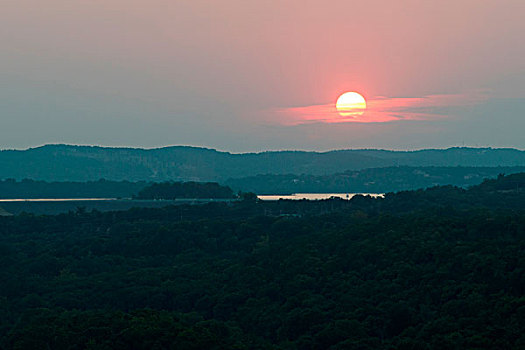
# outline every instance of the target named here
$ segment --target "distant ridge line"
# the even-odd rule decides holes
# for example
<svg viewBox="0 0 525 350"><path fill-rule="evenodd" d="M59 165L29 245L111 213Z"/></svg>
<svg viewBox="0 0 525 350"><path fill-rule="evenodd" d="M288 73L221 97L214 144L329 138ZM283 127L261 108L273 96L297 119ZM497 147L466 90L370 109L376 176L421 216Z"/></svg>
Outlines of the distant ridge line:
<svg viewBox="0 0 525 350"><path fill-rule="evenodd" d="M446 149L433 149L406 151L375 149L352 149L324 151L294 151L290 150L243 153L231 153L208 148L189 146L170 146L152 149L55 144L20 150L0 150L0 179L29 179L51 181L95 181L102 178L109 180L148 181L223 181L230 178L238 178L263 174L297 174L322 175L339 173L344 171L395 166L456 166L494 167L525 166L525 151L511 148L488 148L454 147Z"/></svg>
<svg viewBox="0 0 525 350"><path fill-rule="evenodd" d="M243 152L233 152L209 147L185 145L171 145L149 148L126 146L83 145L58 143L56 144L51 143L38 146L19 149L12 149L6 148L0 149L0 152L12 151L21 152L37 150L48 148L68 148L91 149L120 150L153 151L175 149L190 149L216 152L234 155L259 154L272 153L306 153L323 154L335 152L352 152L373 151L399 153L413 153L431 151L469 150L505 150L510 151L525 152L525 150L511 147L482 147L460 146L453 146L445 148L427 148L408 150L399 150L380 148L348 148L325 150L324 151L292 149L255 151Z"/></svg>

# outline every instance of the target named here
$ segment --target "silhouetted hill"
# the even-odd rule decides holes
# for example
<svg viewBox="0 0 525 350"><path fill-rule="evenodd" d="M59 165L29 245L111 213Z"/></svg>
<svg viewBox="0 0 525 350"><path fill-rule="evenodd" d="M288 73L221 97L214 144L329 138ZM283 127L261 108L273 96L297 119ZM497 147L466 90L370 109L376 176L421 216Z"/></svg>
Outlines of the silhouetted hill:
<svg viewBox="0 0 525 350"><path fill-rule="evenodd" d="M154 183L142 189L134 198L141 200L153 200L157 199L164 200L171 200L184 198L217 199L232 199L236 197L231 188L226 186L222 186L214 182L203 183L191 182L164 182L162 183Z"/></svg>
<svg viewBox="0 0 525 350"><path fill-rule="evenodd" d="M473 189L484 192L513 192L520 193L525 191L525 172L521 172L505 176L501 174L495 179L487 179L479 185L474 187Z"/></svg>
<svg viewBox="0 0 525 350"><path fill-rule="evenodd" d="M167 180L180 181L218 181L261 174L299 174L322 175L368 168L396 166L525 166L525 152L514 149L470 148L452 148L444 150L398 151L374 150L344 150L325 152L283 151L235 154L202 148L179 146L154 149L110 148L86 146L56 145L48 145L25 150L10 150L0 151L0 178L31 179L53 181L91 181L103 178L108 180L149 181L163 181Z"/></svg>

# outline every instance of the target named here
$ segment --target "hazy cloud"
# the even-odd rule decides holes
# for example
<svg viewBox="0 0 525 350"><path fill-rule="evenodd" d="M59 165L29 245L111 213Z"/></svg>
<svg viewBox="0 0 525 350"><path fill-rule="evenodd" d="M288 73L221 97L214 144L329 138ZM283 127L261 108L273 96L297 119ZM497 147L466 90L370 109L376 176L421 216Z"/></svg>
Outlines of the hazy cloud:
<svg viewBox="0 0 525 350"><path fill-rule="evenodd" d="M487 94L482 92L463 94L438 94L419 97L376 97L368 99L366 111L361 114L357 110L354 116L341 116L335 107L335 103L278 109L265 112L267 121L284 125L295 125L317 123L382 123L403 120L429 120L451 116L448 110L452 107L476 105L487 100Z"/></svg>

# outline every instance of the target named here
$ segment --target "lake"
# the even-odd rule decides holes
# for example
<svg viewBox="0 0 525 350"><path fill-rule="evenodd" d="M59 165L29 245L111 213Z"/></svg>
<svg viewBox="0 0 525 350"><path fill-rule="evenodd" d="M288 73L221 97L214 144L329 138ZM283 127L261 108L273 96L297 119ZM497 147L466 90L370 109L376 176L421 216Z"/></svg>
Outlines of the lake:
<svg viewBox="0 0 525 350"><path fill-rule="evenodd" d="M211 202L227 202L232 200L226 199L187 199L165 200L139 200L108 198L50 198L28 199L0 199L0 213L18 214L25 212L40 215L44 214L49 215L53 215L77 210L77 208L83 208L88 211L94 210L105 211L110 211L127 210L134 207L151 208L157 208L169 205L191 204L195 204ZM321 200L336 197L344 199L349 199L358 194L376 197L384 196L382 194L364 193L299 193L290 195L259 195L258 198L267 201L276 201L280 199L284 199L299 200L303 199L314 200Z"/></svg>
<svg viewBox="0 0 525 350"><path fill-rule="evenodd" d="M0 202L58 202L79 201L106 201L117 200L117 198L29 198L25 199L18 198L14 199L0 199Z"/></svg>
<svg viewBox="0 0 525 350"><path fill-rule="evenodd" d="M298 200L306 199L309 200L321 200L328 199L334 197L343 199L348 200L357 195L361 195L375 197L383 197L385 194L369 193L297 193L290 195L258 195L257 197L262 200L268 200L273 201L281 199Z"/></svg>

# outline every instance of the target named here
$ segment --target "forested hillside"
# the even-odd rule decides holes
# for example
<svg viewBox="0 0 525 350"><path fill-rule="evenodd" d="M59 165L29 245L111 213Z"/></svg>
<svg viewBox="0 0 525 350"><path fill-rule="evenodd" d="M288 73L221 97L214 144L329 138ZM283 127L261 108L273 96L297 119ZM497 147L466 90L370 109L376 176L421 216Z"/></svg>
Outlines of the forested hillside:
<svg viewBox="0 0 525 350"><path fill-rule="evenodd" d="M383 199L359 196L349 200L256 202L253 197L234 203L213 203L196 206L187 205L106 213L78 211L56 216L19 215L0 219L0 347L8 349L323 349L517 349L525 347L525 258L525 192L521 186L524 174L502 177L467 190L450 186L388 194Z"/></svg>
<svg viewBox="0 0 525 350"><path fill-rule="evenodd" d="M484 179L495 178L500 174L511 174L525 171L525 167L414 167L400 166L398 167L374 168L368 169L348 171L342 173L326 175L276 175L268 174L228 180L224 183L235 189L260 194L314 193L381 193L415 189L443 185L451 185L465 188L471 186L480 184Z"/></svg>
<svg viewBox="0 0 525 350"><path fill-rule="evenodd" d="M180 146L155 149L108 148L83 146L49 145L23 151L8 150L0 151L0 179L26 179L53 181L96 181L102 178L109 180L146 181L215 181L222 182L229 178L238 178L263 174L293 174L324 175L359 169L395 166L474 166L478 167L517 166L525 166L525 152L514 149L500 149L452 148L444 150L398 151L372 150L347 150L324 152L287 151L235 154L210 149Z"/></svg>
<svg viewBox="0 0 525 350"><path fill-rule="evenodd" d="M251 192L259 194L315 193L382 193L430 187L440 185L450 185L466 187L479 184L485 179L495 178L500 174L511 174L525 171L525 167L389 167L358 170L335 174L325 175L260 175L249 177L225 180L224 183L234 189L234 192ZM159 190L163 185L142 181L138 182L101 180L84 182L54 182L38 181L26 179L19 181L12 179L0 180L0 199L19 198L135 198L149 199L166 197L166 194L153 193L152 190ZM186 189L180 188L167 197L174 198L231 198L233 194L224 192L222 188L210 188L211 184L200 183L194 183ZM155 186L147 188L150 193L138 194L148 186ZM200 191L195 188L204 186Z"/></svg>

